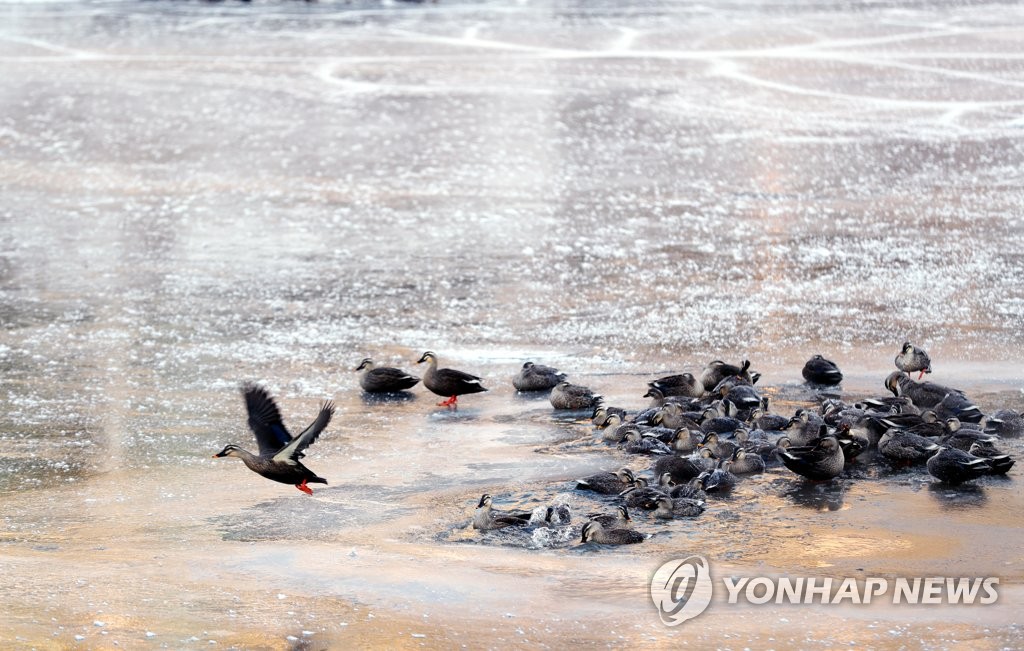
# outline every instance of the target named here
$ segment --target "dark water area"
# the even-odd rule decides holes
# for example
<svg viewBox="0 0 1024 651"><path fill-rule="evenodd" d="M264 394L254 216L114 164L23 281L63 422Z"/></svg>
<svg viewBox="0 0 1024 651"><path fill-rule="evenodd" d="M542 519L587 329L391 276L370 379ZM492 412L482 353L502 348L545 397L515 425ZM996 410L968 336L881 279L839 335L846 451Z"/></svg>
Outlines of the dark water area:
<svg viewBox="0 0 1024 651"><path fill-rule="evenodd" d="M923 470L854 468L827 486L808 485L783 468L748 478L696 520L666 524L638 515L636 527L653 537L628 549L579 546L577 530L478 533L467 526L482 492L501 509L536 509L556 500L583 514L615 503L575 492L573 479L604 469L647 466L601 442L585 415L554 413L546 399L515 394L509 380L527 359L555 365L623 407L640 408L647 380L721 360L751 359L780 413L818 404L799 376L804 360L820 352L841 365L844 400L879 395L901 342L910 339L931 351L936 381L962 388L985 411L1024 408L1024 235L1022 7L998 3L405 3L56 2L0 2L0 545L9 582L1 589L3 644L39 648L171 647L240 648L679 645L774 647L1016 647L1022 572L1019 469L956 489L937 487ZM711 607L736 623L730 639L699 618L676 629L662 625L647 595L650 576L666 559L701 552L722 572L855 576L1000 576L1004 599L993 609ZM309 497L259 478L234 460L209 458L228 442L255 448L237 388L246 379L267 384L293 432L310 421L324 398L337 402L337 415L305 461L331 482ZM448 365L481 375L490 392L464 397L457 412L446 410L420 385L400 401L367 399L352 369L366 356L413 372L424 349Z"/></svg>

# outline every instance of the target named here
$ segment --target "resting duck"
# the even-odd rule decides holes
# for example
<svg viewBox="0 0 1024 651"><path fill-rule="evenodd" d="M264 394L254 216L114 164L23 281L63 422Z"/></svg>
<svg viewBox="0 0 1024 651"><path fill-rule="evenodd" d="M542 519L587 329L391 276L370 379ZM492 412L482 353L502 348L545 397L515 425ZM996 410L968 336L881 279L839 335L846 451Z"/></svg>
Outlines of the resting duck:
<svg viewBox="0 0 1024 651"><path fill-rule="evenodd" d="M488 494L483 494L474 513L472 524L473 528L479 530L487 530L498 529L513 526L523 526L528 525L532 517L532 512L510 512L496 511L492 509L492 497Z"/></svg>
<svg viewBox="0 0 1024 651"><path fill-rule="evenodd" d="M584 478L576 480L576 488L580 490L588 490L602 494L609 495L618 495L631 484L635 479L634 475L629 468L622 468L614 472L606 472L600 473Z"/></svg>
<svg viewBox="0 0 1024 651"><path fill-rule="evenodd" d="M997 475L1004 475L1012 468L1016 460L999 450L990 443L974 442L969 449L970 454L977 457L983 457L989 460L990 464L990 474Z"/></svg>
<svg viewBox="0 0 1024 651"><path fill-rule="evenodd" d="M1005 437L1017 437L1024 433L1024 415L1010 409L1000 409L993 413L987 420L985 426L985 433L994 434Z"/></svg>
<svg viewBox="0 0 1024 651"><path fill-rule="evenodd" d="M920 370L919 381L925 373L931 373L932 371L930 358L927 352L908 341L903 344L901 351L894 360L895 365L899 370L909 374Z"/></svg>
<svg viewBox="0 0 1024 651"><path fill-rule="evenodd" d="M616 545L633 544L639 543L645 540L646 536L637 531L630 529L605 529L603 525L599 522L592 520L584 526L582 532L581 543L585 543L592 542L600 544Z"/></svg>
<svg viewBox="0 0 1024 651"><path fill-rule="evenodd" d="M752 378L749 372L750 360L744 360L740 366L728 364L720 360L714 360L707 365L703 371L701 377L701 381L706 391L714 391L718 384L723 380L732 376L738 376L753 383Z"/></svg>
<svg viewBox="0 0 1024 651"><path fill-rule="evenodd" d="M990 473L990 460L982 457L977 457L967 452L954 448L940 447L936 453L928 458L926 465L929 474L945 483L956 485Z"/></svg>
<svg viewBox="0 0 1024 651"><path fill-rule="evenodd" d="M825 358L821 354L816 354L806 362L802 370L802 375L807 382L823 385L832 386L840 384L843 378L841 371L835 363Z"/></svg>
<svg viewBox="0 0 1024 651"><path fill-rule="evenodd" d="M595 395L588 387L572 384L566 381L562 381L553 388L549 398L553 408L561 410L581 410L594 408L600 396Z"/></svg>
<svg viewBox="0 0 1024 651"><path fill-rule="evenodd" d="M682 374L667 376L660 378L648 383L648 387L658 389L664 397L679 396L695 398L700 398L704 392L704 386L690 373L684 373Z"/></svg>
<svg viewBox="0 0 1024 651"><path fill-rule="evenodd" d="M606 529L628 528L632 521L626 505L617 506L614 514L589 514L590 520L598 522Z"/></svg>
<svg viewBox="0 0 1024 651"><path fill-rule="evenodd" d="M428 351L423 353L417 363L428 363L427 371L423 374L423 384L432 392L443 397L448 396L447 400L440 402L437 406L457 406L457 396L487 391L483 386L481 378L462 371L447 368L437 369L438 361L435 353Z"/></svg>
<svg viewBox="0 0 1024 651"><path fill-rule="evenodd" d="M657 507L654 511L653 516L660 519L687 518L698 516L705 511L706 507L705 502L699 500L687 498L678 498L674 499L665 495L657 500Z"/></svg>
<svg viewBox="0 0 1024 651"><path fill-rule="evenodd" d="M363 372L360 378L360 387L368 393L397 393L411 388L419 382L419 378L397 368L389 367L375 367L373 360L369 358L364 358L355 370Z"/></svg>
<svg viewBox="0 0 1024 651"><path fill-rule="evenodd" d="M796 473L814 481L825 481L833 479L842 473L845 463L843 452L838 440L833 435L822 435L813 444L805 446L779 447L778 454L787 468ZM821 425L822 433L826 430L826 426Z"/></svg>
<svg viewBox="0 0 1024 651"><path fill-rule="evenodd" d="M230 456L240 458L249 469L270 480L292 485L308 495L314 494L308 483L328 483L326 479L319 477L300 462L304 450L316 441L330 421L335 409L331 401L324 402L315 420L297 436L292 437L283 424L280 412L273 399L265 389L253 384L245 384L242 388L248 414L248 425L255 435L260 453L255 455L231 443L213 457L218 458Z"/></svg>
<svg viewBox="0 0 1024 651"><path fill-rule="evenodd" d="M885 457L891 460L905 464L919 463L923 462L934 454L941 447L930 439L905 430L889 429L881 438L878 443L878 450Z"/></svg>
<svg viewBox="0 0 1024 651"><path fill-rule="evenodd" d="M520 392L538 392L551 390L560 382L565 381L567 376L563 373L552 367L538 364L528 361L523 366L517 375L511 380L515 389Z"/></svg>

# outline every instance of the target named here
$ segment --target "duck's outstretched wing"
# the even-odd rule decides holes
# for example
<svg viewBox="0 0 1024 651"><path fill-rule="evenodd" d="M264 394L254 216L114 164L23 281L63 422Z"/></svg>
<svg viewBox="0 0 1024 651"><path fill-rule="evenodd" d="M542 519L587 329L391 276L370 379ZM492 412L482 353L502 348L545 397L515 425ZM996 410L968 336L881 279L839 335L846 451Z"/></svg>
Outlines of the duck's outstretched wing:
<svg viewBox="0 0 1024 651"><path fill-rule="evenodd" d="M316 441L330 421L335 410L333 402L327 401L322 406L316 419L290 442L273 456L273 461L285 461L296 462L303 456L302 451Z"/></svg>
<svg viewBox="0 0 1024 651"><path fill-rule="evenodd" d="M284 426L280 413L273 399L264 388L254 384L246 383L242 388L248 414L248 425L254 433L259 447L259 456L270 456L282 449L292 441L292 437Z"/></svg>

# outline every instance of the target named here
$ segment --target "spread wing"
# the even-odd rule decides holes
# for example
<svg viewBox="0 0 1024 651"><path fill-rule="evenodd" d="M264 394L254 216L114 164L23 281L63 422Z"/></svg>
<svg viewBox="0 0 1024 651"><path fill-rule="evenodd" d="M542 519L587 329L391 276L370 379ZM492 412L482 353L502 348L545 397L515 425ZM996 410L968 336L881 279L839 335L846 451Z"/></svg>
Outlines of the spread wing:
<svg viewBox="0 0 1024 651"><path fill-rule="evenodd" d="M331 420L335 409L334 405L331 401L327 401L322 406L316 419L290 442L273 456L274 461L296 462L303 456L302 451L316 441Z"/></svg>
<svg viewBox="0 0 1024 651"><path fill-rule="evenodd" d="M292 441L292 437L283 424L281 415L273 399L264 388L253 384L245 384L242 388L248 414L248 425L255 435L259 448L259 456L269 456L279 451Z"/></svg>

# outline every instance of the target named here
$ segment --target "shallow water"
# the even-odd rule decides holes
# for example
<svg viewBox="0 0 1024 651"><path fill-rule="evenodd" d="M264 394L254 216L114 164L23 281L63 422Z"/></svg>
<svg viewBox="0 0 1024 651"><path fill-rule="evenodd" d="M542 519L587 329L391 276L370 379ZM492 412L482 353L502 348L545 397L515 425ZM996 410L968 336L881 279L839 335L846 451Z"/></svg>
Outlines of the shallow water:
<svg viewBox="0 0 1024 651"><path fill-rule="evenodd" d="M599 443L584 414L554 414L545 398L516 396L508 380L527 358L555 365L620 405L640 408L646 380L720 359L752 359L781 411L814 402L799 382L802 362L819 351L841 364L844 397L877 395L901 342L909 338L930 349L938 381L962 387L986 410L1024 407L1024 325L1021 106L1024 9L1013 4L685 3L208 4L56 1L43 3L0 2L0 384L0 507L4 572L2 641L20 646L256 647L630 644L780 647L1022 645L1017 613L1022 576L1019 470L957 490L935 488L922 472L855 472L825 487L807 486L782 469L751 478L695 520L665 525L639 514L636 527L654 537L629 550L579 546L571 533L477 533L466 527L481 493L492 493L497 508L537 508L559 499L580 515L613 503L573 491L573 479L603 469L646 464ZM692 553L706 554L717 573L853 576L1000 576L1003 600L992 608L738 607L725 604L675 630L661 624L646 592L651 575L664 560ZM311 420L321 399L334 398L339 412L305 461L331 482L310 497L255 476L236 461L209 458L227 442L252 446L237 388L243 379L265 382L294 431ZM447 364L483 375L490 393L464 397L457 412L446 411L419 385L405 401L365 400L351 370L364 355L409 369L426 348Z"/></svg>

